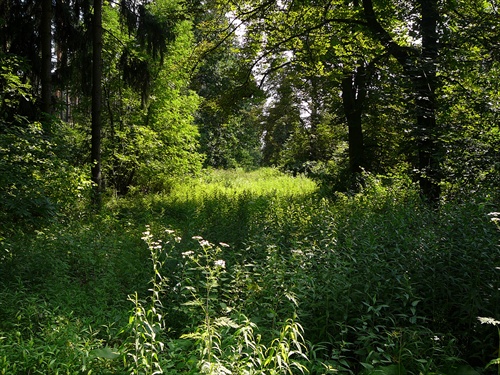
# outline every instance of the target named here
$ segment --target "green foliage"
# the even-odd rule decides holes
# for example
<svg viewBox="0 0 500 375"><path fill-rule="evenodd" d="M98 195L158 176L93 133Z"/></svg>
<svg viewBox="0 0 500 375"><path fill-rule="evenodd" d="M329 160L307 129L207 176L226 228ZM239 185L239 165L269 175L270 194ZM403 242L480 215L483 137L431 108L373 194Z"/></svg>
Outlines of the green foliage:
<svg viewBox="0 0 500 375"><path fill-rule="evenodd" d="M6 372L177 374L223 373L244 374L412 374L419 375L492 374L495 369L498 332L479 322L478 317L498 317L500 302L497 290L499 249L497 228L490 223L490 202L445 203L438 211L421 203L417 190L401 176L377 177L366 174L361 192L347 194L337 193L333 199L320 198L315 184L303 177L293 178L270 169L247 172L237 170L208 172L200 177L174 185L171 194L111 199L101 214L51 226L32 234L19 233L0 240L0 332L0 363Z"/></svg>
<svg viewBox="0 0 500 375"><path fill-rule="evenodd" d="M7 55L0 51L0 108L2 115L0 122L2 128L7 125L8 117L9 113L12 117L12 112L17 108L21 100L27 100L31 99L31 92L30 94L31 85L23 81L21 77L15 73L23 68L22 60L14 55Z"/></svg>
<svg viewBox="0 0 500 375"><path fill-rule="evenodd" d="M10 227L21 224L38 224L45 219L52 218L57 212L68 211L74 208L78 200L85 197L90 184L82 169L73 166L71 162L72 138L71 130L63 124L56 121L45 126L38 122L30 122L25 118L17 114L20 103L30 103L31 99L30 93L31 85L24 82L19 75L23 66L19 58L1 53L0 58L1 71L0 76L0 109L2 113L0 120L0 220L3 224L0 235Z"/></svg>
<svg viewBox="0 0 500 375"><path fill-rule="evenodd" d="M261 159L261 139L262 133L260 118L265 99L262 88L258 85L258 79L253 69L254 60L259 52L258 47L247 44L236 21L230 17L232 4L211 0L198 5L194 13L194 24L197 47L194 52L197 57L196 67L191 78L191 88L196 91L202 100L196 114L196 123L200 131L200 149L206 156L204 166L218 168L253 168L258 167Z"/></svg>
<svg viewBox="0 0 500 375"><path fill-rule="evenodd" d="M24 124L11 124L4 132L0 133L0 219L5 225L17 223L34 224L38 221L53 217L57 212L64 211L68 212L75 207L77 201L86 197L90 184L82 169L72 166L68 157L67 138L62 138L64 130L60 129L59 138L47 136L40 123Z"/></svg>
<svg viewBox="0 0 500 375"><path fill-rule="evenodd" d="M191 320L192 326L188 322L188 332L169 342L168 347L184 346L184 352L172 353L168 363L162 363L166 368L179 373L192 373L196 368L196 373L209 374L231 373L240 374L271 374L291 373L294 368L303 372L306 368L297 359L308 360L303 352L304 348L301 326L293 318L281 323L265 340L259 333L258 326L248 318L237 311L237 306L230 306L229 296L239 291L230 289L227 284L222 291L226 277L226 263L222 256L222 248L229 248L224 242L216 246L198 236L192 238L199 243L199 248L181 253L182 258L181 265L183 271L179 280L174 277L169 281L176 283L174 288L168 286L160 272L161 267L176 254L174 245L162 251L164 244L173 244L181 242L181 237L173 237L168 241L154 240L148 227L143 238L148 244L153 262L154 275L149 303L151 307L147 310L138 302L137 297L132 298L135 305L134 314L130 321L135 338L134 351L131 355L135 362L134 373L163 373L159 354L164 345L160 338L163 323L170 321L169 311L173 309L161 301L160 296L171 293L179 293L185 297L185 301L182 305L173 307L183 311ZM185 340L193 341L193 345L185 345ZM180 358L191 358L187 361L181 361ZM173 231L167 231L171 236ZM137 371L144 368L144 372Z"/></svg>
<svg viewBox="0 0 500 375"><path fill-rule="evenodd" d="M492 318L478 317L479 321L483 324L487 324L495 326L500 326L500 322ZM489 366L495 365L499 366L499 370L498 370L500 373L500 354L499 357L491 360L486 366L486 368L491 367ZM498 331L499 339L500 337L500 328L497 327ZM500 348L500 344L499 342L499 346Z"/></svg>
<svg viewBox="0 0 500 375"><path fill-rule="evenodd" d="M193 123L194 119L193 115L199 104L198 96L188 89L190 66L189 58L192 50L193 38L190 22L174 16L179 8L178 2L165 0L148 5L144 10L147 14L146 18L156 26L167 25L173 37L163 42L161 49L153 58L147 52L151 45L143 46L120 26L117 9L107 8L103 19L109 31L104 36L106 54L104 91L105 95L105 130L103 136L103 168L105 180L118 194L126 194L131 188L142 191L155 191L168 190L177 178L199 172L203 158L198 152L198 130ZM143 30L148 38L158 38L152 30Z"/></svg>
<svg viewBox="0 0 500 375"><path fill-rule="evenodd" d="M174 44L170 46L168 56L159 72L152 91L154 97L148 110L147 119L147 127L142 133L140 162L138 182L141 187L150 185L154 189L154 180L163 181L174 178L197 173L201 168L202 156L197 152L198 142L198 130L193 123L193 114L198 104L198 98L195 93L187 89L188 75L187 65L192 39L189 22L184 22L178 26L179 34ZM155 189L160 191L162 187L160 186Z"/></svg>
<svg viewBox="0 0 500 375"><path fill-rule="evenodd" d="M446 100L442 105L441 121L449 130L443 137L443 141L448 157L443 160L446 173L446 186L452 196L459 197L470 194L471 191L489 195L495 195L497 191L499 170L498 160L500 140L500 134L495 124L497 115L493 103L498 94L497 88L488 84L496 81L495 77L499 74L499 67L498 62L494 62L483 68L470 69L471 61L483 58L478 51L471 51L467 61L453 63L457 73L469 68L470 74L461 76L460 85L452 81L443 88L440 93Z"/></svg>
<svg viewBox="0 0 500 375"><path fill-rule="evenodd" d="M71 311L46 301L43 297L35 294L19 285L15 293L2 288L0 294L2 298L2 314L3 322L0 326L1 335L0 342L2 353L0 357L0 374L25 373L52 374L60 373L87 374L95 372L106 374L115 373L112 364L100 359L105 353L109 356L110 350L104 351L99 348L105 345L106 338L115 334L116 330L109 325L94 329L94 320L90 318L80 318Z"/></svg>

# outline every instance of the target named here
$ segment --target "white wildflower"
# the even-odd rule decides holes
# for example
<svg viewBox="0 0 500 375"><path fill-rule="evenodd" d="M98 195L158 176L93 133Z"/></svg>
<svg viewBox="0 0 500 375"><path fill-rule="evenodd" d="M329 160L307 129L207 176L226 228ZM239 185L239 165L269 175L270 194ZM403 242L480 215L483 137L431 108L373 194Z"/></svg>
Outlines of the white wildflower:
<svg viewBox="0 0 500 375"><path fill-rule="evenodd" d="M491 212L487 215L492 216L490 221L496 222L500 222L500 212Z"/></svg>
<svg viewBox="0 0 500 375"><path fill-rule="evenodd" d="M214 261L214 265L218 268L225 268L225 261L221 259Z"/></svg>
<svg viewBox="0 0 500 375"><path fill-rule="evenodd" d="M188 252L183 252L182 255L183 258L189 257L195 254L194 253L193 251L186 251Z"/></svg>
<svg viewBox="0 0 500 375"><path fill-rule="evenodd" d="M219 245L223 247L230 247L230 245L227 245L229 244L223 242L219 242Z"/></svg>
<svg viewBox="0 0 500 375"><path fill-rule="evenodd" d="M494 319L489 317L478 317L478 321L479 320L481 324L488 324L496 326L496 325L500 325L500 321Z"/></svg>
<svg viewBox="0 0 500 375"><path fill-rule="evenodd" d="M211 245L209 241L205 240L201 240L199 241L200 245L200 246L205 247L210 247Z"/></svg>
<svg viewBox="0 0 500 375"><path fill-rule="evenodd" d="M140 238L143 239L145 241L146 241L152 238L152 235L150 231L150 226L148 225L147 224L145 228L146 230L141 234L144 235Z"/></svg>

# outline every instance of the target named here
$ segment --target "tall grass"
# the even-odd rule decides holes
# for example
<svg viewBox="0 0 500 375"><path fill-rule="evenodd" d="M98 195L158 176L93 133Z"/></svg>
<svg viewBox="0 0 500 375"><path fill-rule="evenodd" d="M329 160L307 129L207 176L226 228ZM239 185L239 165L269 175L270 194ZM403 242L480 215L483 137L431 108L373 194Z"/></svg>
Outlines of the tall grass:
<svg viewBox="0 0 500 375"><path fill-rule="evenodd" d="M478 321L478 317L500 318L498 229L491 223L488 213L495 210L489 202L447 203L437 211L420 203L417 192L406 182L368 178L363 192L355 195L338 194L328 199L320 196L314 183L304 178L293 178L270 169L245 173L241 171L211 171L199 179L184 182L169 193L109 200L103 214L64 225L53 224L38 232L4 239L1 245L0 368L6 373L195 374L199 373L268 374L298 373L385 374L493 374L498 345L496 331Z"/></svg>

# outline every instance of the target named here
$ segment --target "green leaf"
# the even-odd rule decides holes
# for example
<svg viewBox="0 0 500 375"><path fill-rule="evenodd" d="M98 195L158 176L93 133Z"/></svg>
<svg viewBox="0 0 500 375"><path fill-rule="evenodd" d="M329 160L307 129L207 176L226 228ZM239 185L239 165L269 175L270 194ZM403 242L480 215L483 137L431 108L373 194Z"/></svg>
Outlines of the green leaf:
<svg viewBox="0 0 500 375"><path fill-rule="evenodd" d="M485 369L486 368L487 368L492 365L500 365L500 358L497 358L492 360L486 365Z"/></svg>
<svg viewBox="0 0 500 375"><path fill-rule="evenodd" d="M121 354L115 349L109 347L105 347L101 349L96 349L91 351L91 356L98 358L103 358L112 360L118 358Z"/></svg>

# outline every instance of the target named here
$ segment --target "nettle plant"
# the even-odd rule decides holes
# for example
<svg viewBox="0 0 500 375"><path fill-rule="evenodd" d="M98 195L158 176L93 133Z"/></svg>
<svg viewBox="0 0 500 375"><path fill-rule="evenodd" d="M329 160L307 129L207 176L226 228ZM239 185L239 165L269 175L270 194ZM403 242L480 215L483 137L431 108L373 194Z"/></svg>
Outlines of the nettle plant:
<svg viewBox="0 0 500 375"><path fill-rule="evenodd" d="M133 374L183 373L222 374L290 374L300 372L305 373L308 360L303 335L303 330L295 316L280 323L273 338L264 341L257 325L248 317L243 314L233 302L231 286L231 274L223 257L223 248L230 246L221 242L217 246L198 236L192 238L198 242L198 248L180 253L180 259L176 259L177 265L182 271L170 285L168 279L161 274L167 261L178 257L174 246L182 241L173 231L165 231L172 238L166 241L155 240L148 226L142 237L148 245L151 255L154 273L148 301L140 300L136 295L129 298L134 304L134 312L129 321L134 339L128 354L133 360ZM184 302L175 308L182 310L187 319L186 332L179 337L168 337L168 316L169 310L162 301L169 292L182 294Z"/></svg>

